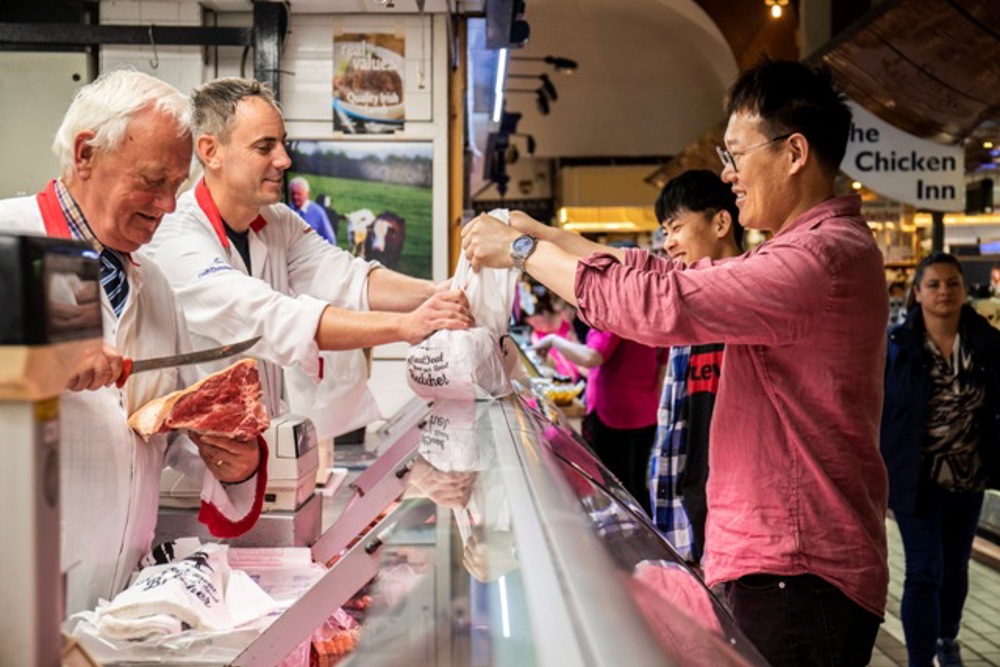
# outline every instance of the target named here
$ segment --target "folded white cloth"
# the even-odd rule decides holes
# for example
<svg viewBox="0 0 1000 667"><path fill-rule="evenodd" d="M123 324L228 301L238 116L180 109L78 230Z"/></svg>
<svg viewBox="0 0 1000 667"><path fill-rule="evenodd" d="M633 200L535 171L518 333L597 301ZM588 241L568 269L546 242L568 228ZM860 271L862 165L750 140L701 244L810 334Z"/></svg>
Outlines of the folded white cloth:
<svg viewBox="0 0 1000 667"><path fill-rule="evenodd" d="M182 622L173 616L166 614L155 614L137 619L126 619L108 615L102 616L99 622L100 633L105 637L113 639L127 639L159 637L178 634L183 630Z"/></svg>

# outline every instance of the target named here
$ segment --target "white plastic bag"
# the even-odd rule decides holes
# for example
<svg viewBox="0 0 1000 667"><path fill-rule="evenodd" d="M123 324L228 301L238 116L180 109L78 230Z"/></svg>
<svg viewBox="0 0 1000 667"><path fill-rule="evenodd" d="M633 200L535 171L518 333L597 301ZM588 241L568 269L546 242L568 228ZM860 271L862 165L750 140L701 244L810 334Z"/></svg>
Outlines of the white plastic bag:
<svg viewBox="0 0 1000 667"><path fill-rule="evenodd" d="M407 355L407 379L414 392L423 398L445 400L472 400L503 396L511 392L510 380L524 373L518 352L507 333L516 290L517 272L513 269L482 269L476 274L463 254L460 258L452 284L453 288L462 289L466 294L476 326L466 330L441 330L409 349ZM504 209L489 212L492 217L508 222L509 212Z"/></svg>
<svg viewBox="0 0 1000 667"><path fill-rule="evenodd" d="M178 558L166 563L144 567L130 587L116 596L112 602L101 600L96 610L76 613L69 621L73 636L102 664L230 664L273 620L272 615L280 606L244 571L230 567L228 546L211 543L198 546L193 552L177 557L190 550L187 544L174 544L173 555Z"/></svg>

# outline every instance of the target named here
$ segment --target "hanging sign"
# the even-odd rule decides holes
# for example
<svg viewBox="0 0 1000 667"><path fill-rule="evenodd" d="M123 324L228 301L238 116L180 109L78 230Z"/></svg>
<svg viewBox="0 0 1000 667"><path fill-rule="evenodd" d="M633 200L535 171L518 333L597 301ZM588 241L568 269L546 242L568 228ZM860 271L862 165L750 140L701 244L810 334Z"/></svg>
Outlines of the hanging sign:
<svg viewBox="0 0 1000 667"><path fill-rule="evenodd" d="M334 71L333 92L334 130L354 134L372 134L391 133L402 129L404 122L405 40L402 34L384 33L335 33L333 40Z"/></svg>
<svg viewBox="0 0 1000 667"><path fill-rule="evenodd" d="M923 209L950 212L963 211L965 194L964 177L964 149L918 138L891 125L856 103L850 102L853 118L848 145L841 169L853 179L885 197Z"/></svg>

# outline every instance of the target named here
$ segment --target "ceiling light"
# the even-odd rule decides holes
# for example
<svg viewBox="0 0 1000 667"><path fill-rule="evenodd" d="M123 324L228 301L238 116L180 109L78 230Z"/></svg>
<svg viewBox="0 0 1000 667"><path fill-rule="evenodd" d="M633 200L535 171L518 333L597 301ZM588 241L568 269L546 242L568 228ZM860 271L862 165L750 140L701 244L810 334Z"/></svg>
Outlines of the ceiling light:
<svg viewBox="0 0 1000 667"><path fill-rule="evenodd" d="M506 72L508 61L508 49L500 49L498 56L497 76L496 77L494 91L494 107L492 117L495 123L500 121L503 104L503 92L505 84Z"/></svg>
<svg viewBox="0 0 1000 667"><path fill-rule="evenodd" d="M550 112L550 99L546 94L543 87L535 89L508 89L505 91L507 95L514 94L532 94L536 96L536 104L539 111L542 115L548 115Z"/></svg>
<svg viewBox="0 0 1000 667"><path fill-rule="evenodd" d="M547 74L542 73L537 75L529 74L508 74L507 79L541 79L541 89L549 98L552 102L558 100L558 93L553 83Z"/></svg>
<svg viewBox="0 0 1000 667"><path fill-rule="evenodd" d="M991 141L988 140L984 141L982 145L984 149L991 149L994 147L994 143Z"/></svg>
<svg viewBox="0 0 1000 667"><path fill-rule="evenodd" d="M512 57L512 60L527 61L541 61L553 66L559 72L567 74L572 74L578 67L577 61L567 58L549 55L542 57L520 56Z"/></svg>
<svg viewBox="0 0 1000 667"><path fill-rule="evenodd" d="M765 6L768 7L772 18L777 19L783 15L783 10L788 4L788 0L765 0Z"/></svg>

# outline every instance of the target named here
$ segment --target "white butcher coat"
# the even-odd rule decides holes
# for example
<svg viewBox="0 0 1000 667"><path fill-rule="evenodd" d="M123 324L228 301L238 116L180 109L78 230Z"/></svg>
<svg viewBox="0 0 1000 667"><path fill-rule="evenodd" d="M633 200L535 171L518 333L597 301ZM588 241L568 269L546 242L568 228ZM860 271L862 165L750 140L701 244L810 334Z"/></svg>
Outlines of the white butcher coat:
<svg viewBox="0 0 1000 667"><path fill-rule="evenodd" d="M131 573L151 547L157 518L161 469L168 465L203 483L202 504L214 505L215 520L251 526L261 510L254 497L264 491L257 488L256 476L242 484L224 486L208 473L195 445L184 435L172 433L153 436L147 444L127 426L128 415L148 401L194 383L198 377L191 366L138 373L130 377L121 390L113 386L94 391L64 392L60 397L60 458L61 566L67 573L67 614L95 607L99 597L109 599L125 588ZM185 325L167 282L154 263L140 253L132 254L133 263L125 262L130 292L119 320L115 315L105 293L101 288L104 341L130 358L140 359L170 355L191 349ZM35 195L0 201L0 231L44 235L46 231Z"/></svg>
<svg viewBox="0 0 1000 667"><path fill-rule="evenodd" d="M380 264L359 259L325 241L291 209L282 203L264 207L248 233L251 273L226 236L219 213L203 180L179 197L176 212L166 216L147 250L168 278L184 311L195 347L227 344L260 335L263 339L247 353L259 359L266 403L273 416L289 411L312 418L320 438L331 437L365 425L381 416L367 385L367 366L361 351L320 352L315 340L320 317L328 304L351 310L368 310L368 275Z"/></svg>

